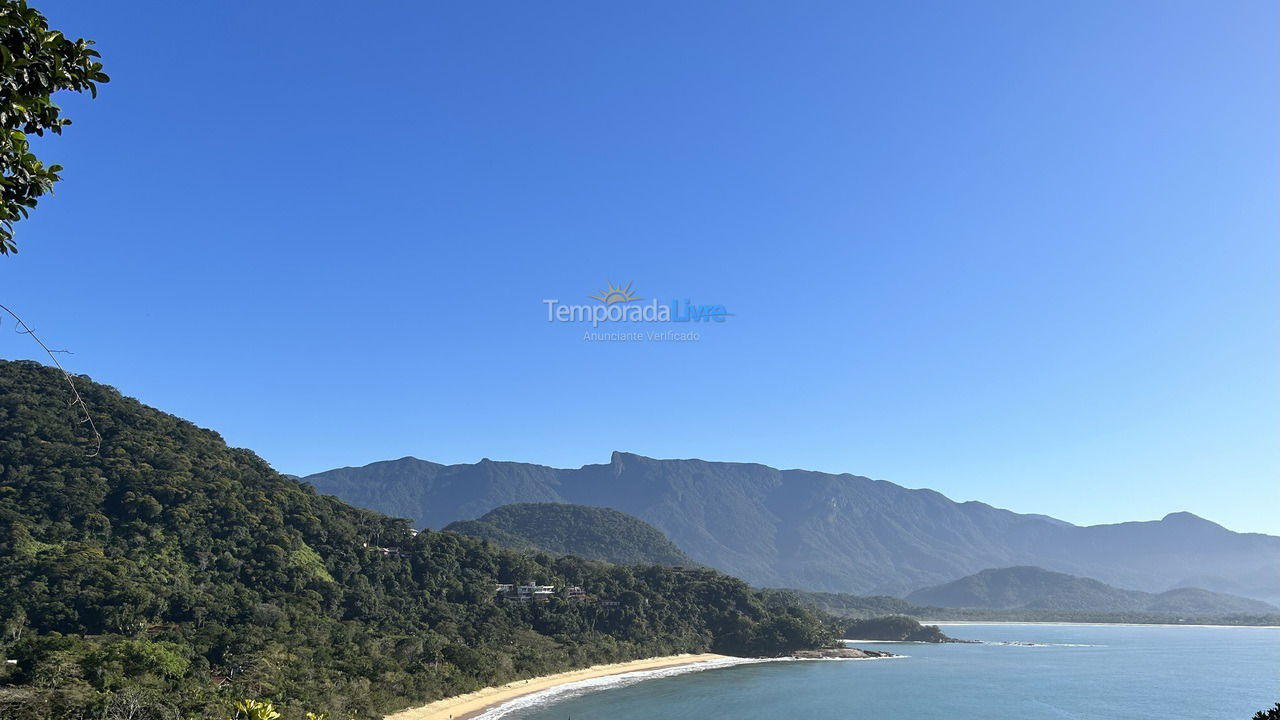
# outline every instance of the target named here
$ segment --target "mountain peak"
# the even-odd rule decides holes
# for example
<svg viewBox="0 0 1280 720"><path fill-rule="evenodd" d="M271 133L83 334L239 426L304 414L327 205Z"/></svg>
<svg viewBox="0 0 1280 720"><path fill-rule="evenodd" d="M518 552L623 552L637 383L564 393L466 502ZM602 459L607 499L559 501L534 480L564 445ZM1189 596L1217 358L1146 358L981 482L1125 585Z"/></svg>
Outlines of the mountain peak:
<svg viewBox="0 0 1280 720"><path fill-rule="evenodd" d="M410 467L419 466L442 467L439 463L426 460L411 455L407 455L397 459L382 461L378 461L368 465L389 466L397 466ZM362 469L357 467L351 467L343 469Z"/></svg>
<svg viewBox="0 0 1280 720"><path fill-rule="evenodd" d="M637 454L628 452L615 450L611 453L610 466L615 474L619 474L623 472L628 465L634 467L646 461L650 461L652 459Z"/></svg>
<svg viewBox="0 0 1280 720"><path fill-rule="evenodd" d="M1174 524L1183 527L1197 527L1227 530L1220 525L1187 511L1180 511L1167 514L1160 522Z"/></svg>

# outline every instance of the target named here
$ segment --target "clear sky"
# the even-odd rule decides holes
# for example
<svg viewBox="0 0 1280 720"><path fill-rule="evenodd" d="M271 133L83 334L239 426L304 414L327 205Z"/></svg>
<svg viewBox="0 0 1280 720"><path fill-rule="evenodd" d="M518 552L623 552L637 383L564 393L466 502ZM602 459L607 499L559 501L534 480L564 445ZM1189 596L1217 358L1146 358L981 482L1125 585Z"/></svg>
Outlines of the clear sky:
<svg viewBox="0 0 1280 720"><path fill-rule="evenodd" d="M18 231L19 256L0 259L0 296L54 345L74 350L68 366L254 449L284 472L305 473L409 455L453 464L487 457L568 466L608 461L610 450L850 472L1085 524L1151 518L1186 509L1235 529L1280 534L1280 187L1279 6L1273 2L1072 2L378 3L52 2L37 2L58 29L96 39L112 81L96 100L62 98L76 124L39 151L67 167L63 184ZM608 282L629 283L640 298L722 304L733 317L701 328L698 342L587 342L582 324L548 322L544 298L587 304ZM4 332L0 356L36 357L27 339Z"/></svg>

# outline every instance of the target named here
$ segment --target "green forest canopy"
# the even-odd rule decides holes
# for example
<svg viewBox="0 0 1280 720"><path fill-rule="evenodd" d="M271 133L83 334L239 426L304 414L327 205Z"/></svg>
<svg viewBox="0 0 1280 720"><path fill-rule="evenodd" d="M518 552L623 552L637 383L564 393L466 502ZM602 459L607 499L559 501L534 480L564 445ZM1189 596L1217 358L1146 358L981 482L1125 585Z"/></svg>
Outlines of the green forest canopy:
<svg viewBox="0 0 1280 720"><path fill-rule="evenodd" d="M446 530L486 539L507 547L529 551L541 551L556 555L570 554L589 559L625 564L660 564L678 566L691 566L696 564L659 530L635 517L613 509L561 503L516 503L495 508L476 520L454 522L447 526Z"/></svg>
<svg viewBox="0 0 1280 720"><path fill-rule="evenodd" d="M226 718L235 699L251 697L275 701L289 719L311 710L361 718L497 683L593 664L680 652L770 655L829 642L832 630L816 613L788 600L756 593L739 580L709 571L681 572L661 566L623 567L568 557L525 555L450 532L411 533L405 522L346 505L276 472L250 451L228 448L218 435L82 378L77 381L104 438L100 454L90 457L60 372L33 362L0 362L0 651L17 662L0 681L0 714L9 720L112 716L125 703L146 709L143 717ZM581 586L596 603L554 598L542 604L499 600L494 585L525 582Z"/></svg>

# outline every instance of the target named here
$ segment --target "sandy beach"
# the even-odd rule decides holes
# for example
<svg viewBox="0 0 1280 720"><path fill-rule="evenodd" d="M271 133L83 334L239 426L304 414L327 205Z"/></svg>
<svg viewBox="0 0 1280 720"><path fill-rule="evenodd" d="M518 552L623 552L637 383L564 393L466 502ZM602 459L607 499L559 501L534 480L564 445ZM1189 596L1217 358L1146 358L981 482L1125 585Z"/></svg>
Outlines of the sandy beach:
<svg viewBox="0 0 1280 720"><path fill-rule="evenodd" d="M613 664L599 665L577 670L518 681L500 686L485 688L474 692L445 699L385 716L385 720L465 720L491 707L525 695L569 683L617 674L679 666L722 659L727 656L707 653L674 655Z"/></svg>

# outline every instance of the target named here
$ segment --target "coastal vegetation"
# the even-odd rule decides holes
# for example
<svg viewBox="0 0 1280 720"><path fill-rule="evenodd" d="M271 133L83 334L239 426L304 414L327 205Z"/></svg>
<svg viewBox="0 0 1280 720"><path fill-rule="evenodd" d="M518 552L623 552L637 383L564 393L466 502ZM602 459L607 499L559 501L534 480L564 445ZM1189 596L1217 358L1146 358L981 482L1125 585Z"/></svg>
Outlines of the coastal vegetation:
<svg viewBox="0 0 1280 720"><path fill-rule="evenodd" d="M810 592L791 589L768 589L765 594L779 594L791 601L807 606L819 612L841 618L873 618L888 615L901 615L934 621L1044 622L1072 622L1087 623L1270 626L1280 625L1280 612L1218 612L1214 613L1157 611L1118 611L1058 610L1023 608L951 608L916 604L903 599L889 596L863 596L840 593Z"/></svg>
<svg viewBox="0 0 1280 720"><path fill-rule="evenodd" d="M557 503L518 503L496 508L476 520L454 522L447 526L446 530L489 540L500 545L524 551L545 552L555 555L573 555L587 559L624 564L659 564L677 566L692 566L696 564L660 531L635 517L612 509Z"/></svg>
<svg viewBox="0 0 1280 720"><path fill-rule="evenodd" d="M915 619L900 615L893 615L881 617L848 621L843 626L842 638L869 640L941 643L957 641L943 633L937 625L923 625Z"/></svg>
<svg viewBox="0 0 1280 720"><path fill-rule="evenodd" d="M765 593L804 605L839 618L871 618L892 615L907 615L922 618L921 612L926 609L899 598L890 596L865 596L842 593L816 592L791 589L767 589Z"/></svg>
<svg viewBox="0 0 1280 720"><path fill-rule="evenodd" d="M362 718L490 685L594 664L685 652L770 656L831 643L833 628L813 609L710 570L682 570L656 565L630 567L543 553L525 554L452 532L413 532L405 522L348 505L276 472L250 451L228 448L216 433L151 408L83 377L76 380L103 436L100 453L66 401L67 385L59 372L32 362L0 362L0 655L0 715L6 720L228 718L243 697L272 703L285 720L301 720L307 712ZM502 584L536 583L583 590L578 597L556 594L530 602L508 600L496 590Z"/></svg>

